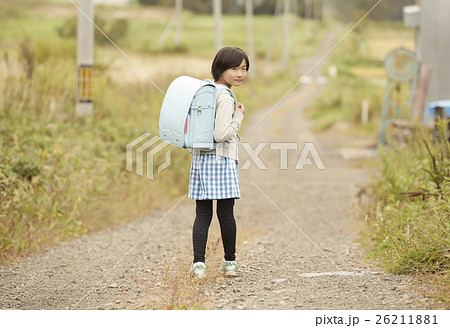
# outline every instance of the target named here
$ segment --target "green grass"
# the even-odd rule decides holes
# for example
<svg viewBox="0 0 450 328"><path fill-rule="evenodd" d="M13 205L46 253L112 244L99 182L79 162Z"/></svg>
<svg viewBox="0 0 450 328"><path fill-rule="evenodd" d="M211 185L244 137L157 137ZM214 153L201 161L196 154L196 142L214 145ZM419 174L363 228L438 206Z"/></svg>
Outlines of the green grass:
<svg viewBox="0 0 450 328"><path fill-rule="evenodd" d="M71 90L76 80L71 68L74 63L59 61L57 67L52 59L37 68L32 79L9 77L8 85L2 88L4 99L10 99L1 112L0 169L2 207L0 226L2 232L0 250L4 262L17 256L30 254L45 245L54 243L119 222L127 221L163 204L174 197L178 197L186 189L187 181L184 170L188 161L188 154L178 149L172 149L172 159L177 165L153 182L125 170L124 153L126 144L146 130L156 131L156 110L150 115L146 114L147 105L155 109L159 104L157 98L151 99L145 86L120 86L100 76L96 77L95 99L98 103L93 117L88 119L76 118L73 113L74 96ZM58 105L54 113L49 112L50 95L54 95ZM125 110L137 105L140 110L131 114ZM50 67L58 69L49 74ZM25 97L20 92L29 93Z"/></svg>
<svg viewBox="0 0 450 328"><path fill-rule="evenodd" d="M450 144L443 138L434 144L430 141L429 133L420 131L410 140L407 146L390 145L387 149L382 148L382 159L381 172L362 193L368 195L368 201L359 214L365 218L364 236L361 240L367 249L369 258L373 259L389 272L400 274L420 274L427 281L439 282L440 288L428 294L449 305L448 294L450 290L450 177Z"/></svg>
<svg viewBox="0 0 450 328"><path fill-rule="evenodd" d="M57 34L56 27L62 25L65 19L57 18L52 19L24 17L19 19L9 20L5 19L0 21L0 36L3 40L12 41L22 40L28 37L32 40L42 39L53 40L57 38Z"/></svg>

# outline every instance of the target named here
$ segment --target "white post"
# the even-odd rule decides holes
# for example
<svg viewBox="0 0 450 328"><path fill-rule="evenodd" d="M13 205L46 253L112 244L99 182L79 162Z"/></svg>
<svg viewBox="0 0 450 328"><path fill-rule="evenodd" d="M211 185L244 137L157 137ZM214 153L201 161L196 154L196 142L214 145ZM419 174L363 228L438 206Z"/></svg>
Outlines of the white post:
<svg viewBox="0 0 450 328"><path fill-rule="evenodd" d="M223 44L222 39L222 28L221 24L222 10L222 1L220 0L213 0L213 8L215 23L215 45L216 51L220 50L221 49Z"/></svg>
<svg viewBox="0 0 450 328"><path fill-rule="evenodd" d="M180 45L182 40L182 16L183 0L176 0L175 5L175 16L176 16L175 20L176 24L175 43L176 45Z"/></svg>
<svg viewBox="0 0 450 328"><path fill-rule="evenodd" d="M254 63L254 49L253 28L253 0L246 0L245 7L247 22L247 49L249 57L250 63L253 63L253 68L249 71L248 76L251 81L254 77L255 75L255 71L254 69L256 65Z"/></svg>
<svg viewBox="0 0 450 328"><path fill-rule="evenodd" d="M365 125L368 123L369 106L369 102L368 99L364 99L362 102L362 106L361 121L362 124Z"/></svg>
<svg viewBox="0 0 450 328"><path fill-rule="evenodd" d="M92 22L94 21L94 8L92 0L79 0L79 6L77 28L77 81L76 104L76 115L81 116L88 115L92 115L93 111L93 97L92 92L93 74L94 52L94 26Z"/></svg>
<svg viewBox="0 0 450 328"><path fill-rule="evenodd" d="M282 61L283 69L286 70L287 68L288 63L289 59L289 15L290 7L289 9L290 0L284 0L284 35L283 44Z"/></svg>

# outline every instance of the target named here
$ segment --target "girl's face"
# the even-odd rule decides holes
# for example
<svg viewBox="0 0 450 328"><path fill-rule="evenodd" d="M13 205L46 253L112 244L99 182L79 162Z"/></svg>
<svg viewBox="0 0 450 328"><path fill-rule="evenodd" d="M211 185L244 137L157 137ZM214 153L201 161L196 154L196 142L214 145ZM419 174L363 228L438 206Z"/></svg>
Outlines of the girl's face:
<svg viewBox="0 0 450 328"><path fill-rule="evenodd" d="M241 63L238 67L233 67L228 69L223 72L219 79L216 83L223 84L230 88L233 86L240 86L242 82L245 78L247 74L247 65L245 59L243 59Z"/></svg>

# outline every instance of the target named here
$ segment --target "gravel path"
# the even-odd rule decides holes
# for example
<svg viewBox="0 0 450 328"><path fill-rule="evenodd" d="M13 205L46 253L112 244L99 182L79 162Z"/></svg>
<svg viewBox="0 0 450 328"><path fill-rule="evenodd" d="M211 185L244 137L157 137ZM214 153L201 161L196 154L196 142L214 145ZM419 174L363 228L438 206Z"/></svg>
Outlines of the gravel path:
<svg viewBox="0 0 450 328"><path fill-rule="evenodd" d="M258 169L254 161L249 168L240 170L242 199L237 201L236 212L238 231L237 259L239 266L239 277L226 279L217 273L222 249L218 239L219 233L217 219L213 220L207 258L208 278L201 282L192 281L187 275L192 256L191 236L195 202L183 198L171 208L167 207L128 223L65 243L16 264L0 267L0 309L150 309L183 307L183 295L187 294L186 307L217 309L415 309L439 308L412 288L416 281L415 277L388 275L364 263L358 245L354 241L357 237L356 223L351 220L351 203L359 187L368 182L372 173L366 169L355 168L340 155L338 148L341 144L351 141L338 136L316 136L311 131L311 123L302 116L302 111L323 89L320 79L314 78L312 83L301 87L284 99L282 103L256 127L251 129L265 111L246 118L246 132L242 137L254 150L259 143L267 143L259 155L267 169ZM305 165L303 169L294 169L304 144L312 142L326 168L320 171L315 165ZM288 150L287 169L280 169L282 160L277 142L289 142L292 146L298 144L298 149ZM302 72L323 54L336 37L337 32L326 37L316 57L303 64ZM241 168L249 158L241 148Z"/></svg>

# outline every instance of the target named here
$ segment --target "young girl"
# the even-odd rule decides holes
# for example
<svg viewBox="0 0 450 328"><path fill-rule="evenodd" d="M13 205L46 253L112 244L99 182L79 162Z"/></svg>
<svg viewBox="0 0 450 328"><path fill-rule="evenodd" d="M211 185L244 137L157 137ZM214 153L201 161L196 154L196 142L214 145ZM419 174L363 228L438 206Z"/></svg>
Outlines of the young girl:
<svg viewBox="0 0 450 328"><path fill-rule="evenodd" d="M213 200L217 200L217 206L216 210L219 221L224 251L225 255L222 263L221 270L226 276L237 276L237 265L235 260L236 226L233 210L235 200L240 198L238 167L238 145L241 140L237 133L240 128L244 115L245 109L243 104L238 103L236 107L230 92L227 88L219 88L217 97L214 138L217 143L216 149L209 151L200 151L193 154L191 167L189 189L189 198L196 200L196 215L193 227L193 243L194 259L190 272L192 277L202 277L206 274L205 257L205 250L207 242L209 228L213 213ZM229 88L233 86L240 86L246 75L249 68L249 59L242 49L235 47L225 47L218 51L213 61L211 70L215 83L224 85Z"/></svg>

